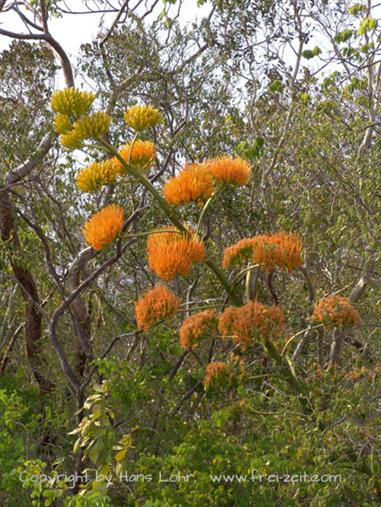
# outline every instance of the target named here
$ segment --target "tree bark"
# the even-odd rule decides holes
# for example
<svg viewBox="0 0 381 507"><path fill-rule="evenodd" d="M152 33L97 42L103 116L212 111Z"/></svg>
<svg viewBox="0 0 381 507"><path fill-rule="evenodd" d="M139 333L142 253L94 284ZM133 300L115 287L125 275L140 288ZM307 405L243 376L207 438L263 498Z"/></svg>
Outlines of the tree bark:
<svg viewBox="0 0 381 507"><path fill-rule="evenodd" d="M42 394L49 392L53 387L53 383L42 374L43 367L43 363L41 359L41 346L40 341L42 334L42 318L41 305L36 284L30 271L20 265L11 258L11 265L15 277L22 290L25 308L25 321L24 332L27 356L34 376L38 384ZM9 241L14 252L20 251L20 244L16 228L14 211L12 203L9 195L9 191L3 190L0 194L0 227L1 237L3 241Z"/></svg>

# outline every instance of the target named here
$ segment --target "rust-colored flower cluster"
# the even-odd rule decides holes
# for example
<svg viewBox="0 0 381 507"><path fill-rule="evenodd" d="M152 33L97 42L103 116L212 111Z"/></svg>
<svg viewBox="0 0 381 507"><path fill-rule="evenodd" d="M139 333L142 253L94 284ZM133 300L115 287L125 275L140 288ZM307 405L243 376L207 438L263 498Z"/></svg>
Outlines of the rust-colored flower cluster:
<svg viewBox="0 0 381 507"><path fill-rule="evenodd" d="M217 322L217 316L215 310L207 310L193 314L184 321L180 329L180 345L184 348L196 348L202 339L210 336L213 332Z"/></svg>
<svg viewBox="0 0 381 507"><path fill-rule="evenodd" d="M226 268L233 264L251 256L253 263L259 265L266 271L271 272L277 267L281 269L290 271L303 265L302 256L303 244L298 236L294 233L290 233L282 231L271 235L258 235L251 238L246 238L229 247L224 250L223 265Z"/></svg>
<svg viewBox="0 0 381 507"><path fill-rule="evenodd" d="M345 327L358 326L360 323L360 315L358 311L350 302L349 298L337 295L332 295L322 299L315 304L311 318L314 321L322 323L328 327Z"/></svg>
<svg viewBox="0 0 381 507"><path fill-rule="evenodd" d="M201 204L207 200L212 194L214 189L212 177L203 164L191 164L185 166L178 176L170 178L165 185L163 189L163 193L166 200L170 203L178 206L189 202L193 202L197 204Z"/></svg>
<svg viewBox="0 0 381 507"><path fill-rule="evenodd" d="M101 189L105 185L114 183L118 174L118 167L113 160L108 160L101 162L95 162L84 168L79 171L75 179L77 187L83 192L94 192Z"/></svg>
<svg viewBox="0 0 381 507"><path fill-rule="evenodd" d="M180 300L167 288L161 285L156 285L155 287L147 291L135 304L135 312L138 328L147 331L153 326L163 319L171 317L176 314L180 304Z"/></svg>
<svg viewBox="0 0 381 507"><path fill-rule="evenodd" d="M101 250L103 249L113 242L121 230L124 220L124 211L122 207L114 204L110 204L99 211L92 216L85 225L83 230L83 234L87 243L95 250Z"/></svg>
<svg viewBox="0 0 381 507"><path fill-rule="evenodd" d="M156 151L154 143L150 141L135 140L123 146L119 149L119 153L124 160L129 164L137 169L141 171L147 171L154 163L156 159ZM119 160L115 158L115 162L118 166L121 174L125 174L125 170Z"/></svg>
<svg viewBox="0 0 381 507"><path fill-rule="evenodd" d="M196 234L191 232L181 232L170 226L165 226L151 233L148 237L147 244L148 266L161 278L168 281L172 279L178 274L186 276L189 272L193 263L202 262L206 255L204 246Z"/></svg>
<svg viewBox="0 0 381 507"><path fill-rule="evenodd" d="M257 338L269 339L279 337L283 330L285 322L284 314L279 306L274 306L268 307L256 301L251 301L240 307L227 307L219 317L218 328L223 337L231 336L235 343L238 343L243 351L247 349L249 345L254 344Z"/></svg>
<svg viewBox="0 0 381 507"><path fill-rule="evenodd" d="M232 372L230 367L225 363L219 361L208 363L203 383L206 390L210 389L212 387L228 384L230 384L232 379Z"/></svg>

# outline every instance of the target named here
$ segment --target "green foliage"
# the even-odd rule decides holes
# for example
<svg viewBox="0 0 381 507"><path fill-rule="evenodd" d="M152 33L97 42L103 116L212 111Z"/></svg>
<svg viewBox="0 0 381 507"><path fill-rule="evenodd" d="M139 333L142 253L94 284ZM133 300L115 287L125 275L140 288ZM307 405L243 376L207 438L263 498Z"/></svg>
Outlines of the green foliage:
<svg viewBox="0 0 381 507"><path fill-rule="evenodd" d="M237 149L237 153L241 155L246 158L252 162L258 159L261 155L261 153L265 143L265 140L261 137L257 137L252 144L247 143L249 142L244 141L238 144Z"/></svg>
<svg viewBox="0 0 381 507"><path fill-rule="evenodd" d="M37 406L37 392L33 389L29 389L23 393L18 392L13 386L5 389L0 389L0 418L2 422L2 428L0 432L0 491L6 491L11 494L10 507L21 507L28 505L26 498L22 495L18 496L20 488L19 468L23 463L28 452L32 451L33 442L29 442L29 435L35 433L38 426L38 417L32 413Z"/></svg>
<svg viewBox="0 0 381 507"><path fill-rule="evenodd" d="M351 15L356 16L360 15L367 10L367 6L364 4L354 4L354 5L349 7L348 9L348 13Z"/></svg>
<svg viewBox="0 0 381 507"><path fill-rule="evenodd" d="M327 48L328 38L314 48L304 50L302 63L293 83L291 64L280 56L299 36L293 4L262 0L215 1L211 18L185 27L175 16L149 21L133 11L115 27L103 45L99 40L83 45L77 68L77 83L90 83L97 92L97 107L110 111L113 121L108 141L116 148L132 138L122 119L127 104L155 104L164 116L163 125L145 134L157 147L158 161L148 176L157 190L186 163L225 154L244 157L253 167L249 186L219 187L199 226L210 259L220 266L224 248L241 239L282 230L295 231L303 238L306 279L302 271L266 273L244 264L224 273L241 300L251 296L271 306L278 299L286 316L287 334L274 344L275 353L271 358L259 341L246 351L239 350L232 340L207 336L193 352L179 346L179 329L186 315L209 308L220 311L232 303L212 272L203 265L167 284L182 300L181 312L170 322L165 321L144 333L136 330L134 303L142 292L158 281L147 266L146 233L178 214L182 222L197 226L201 209L192 204L164 216L157 203L134 178L126 178L92 198L82 195L72 182L79 167L106 156L98 146L69 155L56 144L28 176L9 189L15 207L18 241L0 242L0 345L7 372L0 377L0 503L11 507L44 506L71 507L304 506L380 505L381 462L378 400L380 387L380 226L379 215L381 143L377 136L379 128L378 25L374 12L368 16L366 5L356 4L348 9L349 16L334 2L300 6L306 45L314 40L314 20L341 19L326 28L339 46ZM28 159L43 135L52 131L52 114L48 105L58 67L46 44L16 42L0 55L2 185L6 185L6 173ZM58 342L80 382L80 395L68 382L51 339L52 317L73 290L69 270L84 248L81 230L86 219L111 198L137 217L124 230L121 256L98 276L94 273L118 252L112 244L106 252L80 255L78 283L93 275L79 299L69 302L57 325ZM331 294L349 295L360 279L364 289L356 303L363 324L344 335L340 367L327 368L334 335L311 326L312 300ZM16 284L11 263L32 271L41 301L28 310L42 312L42 336L36 345L45 375L55 383L51 393L39 394L24 343L26 299ZM235 362L239 358L232 383L206 391L202 382L209 361ZM290 372L305 385L306 397L294 392L284 371ZM85 361L80 344L81 332L88 338L92 352ZM339 477L331 481L301 479L300 474ZM73 318L81 303L89 320ZM49 10L59 17L60 2L48 2ZM45 245L30 223L36 225L47 241ZM75 472L87 477L83 482L72 478ZM30 7L38 10L41 2L33 2Z"/></svg>
<svg viewBox="0 0 381 507"><path fill-rule="evenodd" d="M284 88L281 81L279 80L275 80L271 82L269 86L269 90L272 92L282 92L283 88Z"/></svg>
<svg viewBox="0 0 381 507"><path fill-rule="evenodd" d="M378 21L375 19L370 17L366 17L361 20L358 31L359 36L360 35L364 35L368 32L374 30L376 30L378 26Z"/></svg>
<svg viewBox="0 0 381 507"><path fill-rule="evenodd" d="M321 50L318 46L314 46L316 47L312 49L307 49L303 51L302 55L304 58L309 60L320 54L321 54Z"/></svg>
<svg viewBox="0 0 381 507"><path fill-rule="evenodd" d="M354 34L353 30L349 29L346 29L336 34L338 35L335 36L335 41L338 43L343 43L348 41Z"/></svg>

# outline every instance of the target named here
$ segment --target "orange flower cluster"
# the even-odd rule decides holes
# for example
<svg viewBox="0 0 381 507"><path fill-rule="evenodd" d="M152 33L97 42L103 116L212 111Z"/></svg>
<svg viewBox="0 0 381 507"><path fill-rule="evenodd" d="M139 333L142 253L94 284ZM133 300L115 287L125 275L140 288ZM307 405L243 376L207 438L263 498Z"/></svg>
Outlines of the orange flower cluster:
<svg viewBox="0 0 381 507"><path fill-rule="evenodd" d="M268 307L256 301L251 301L240 307L227 307L219 317L218 328L221 334L225 337L231 336L234 342L240 345L241 350L246 350L250 343L254 344L257 337L262 337L266 339L279 336L284 328L285 320L284 315L279 306Z"/></svg>
<svg viewBox="0 0 381 507"><path fill-rule="evenodd" d="M262 266L267 271L273 271L275 267L290 271L298 267L302 266L303 262L301 256L303 246L301 241L297 235L293 233L280 232L269 236L261 235L253 238L253 262Z"/></svg>
<svg viewBox="0 0 381 507"><path fill-rule="evenodd" d="M302 255L303 245L299 237L294 233L282 232L284 231L270 235L258 235L251 238L244 239L229 247L224 250L223 267L227 268L233 263L239 261L244 257L248 257L251 253L253 262L259 265L265 270L271 272L277 267L281 269L290 271L303 265Z"/></svg>
<svg viewBox="0 0 381 507"><path fill-rule="evenodd" d="M221 382L229 384L232 379L232 373L230 367L226 364L222 362L216 361L217 362L212 362L208 364L205 375L203 383L206 390L212 387L221 383Z"/></svg>
<svg viewBox="0 0 381 507"><path fill-rule="evenodd" d="M164 197L170 204L179 205L190 202L201 204L211 196L214 190L214 180L221 183L244 185L248 183L251 173L251 169L248 163L244 160L240 158L221 157L216 159L206 160L205 162L186 165L179 175L170 179L164 187Z"/></svg>
<svg viewBox="0 0 381 507"><path fill-rule="evenodd" d="M148 291L135 303L135 312L138 328L147 331L153 326L161 320L175 315L180 305L180 300L170 290L163 286L158 285Z"/></svg>
<svg viewBox="0 0 381 507"><path fill-rule="evenodd" d="M219 157L221 158L212 159L205 162L207 169L214 178L218 181L229 184L231 183L239 185L245 185L249 182L251 174L251 168L247 161L239 157L235 158L225 157Z"/></svg>
<svg viewBox="0 0 381 507"><path fill-rule="evenodd" d="M253 238L244 238L231 246L224 249L223 264L224 269L228 268L231 264L239 263L243 261L243 259L248 258L252 254L253 246Z"/></svg>
<svg viewBox="0 0 381 507"><path fill-rule="evenodd" d="M177 206L189 202L202 203L208 199L212 194L214 189L212 177L203 164L191 164L185 166L184 170L179 173L179 175L168 180L163 189L164 196L167 201L168 202Z"/></svg>
<svg viewBox="0 0 381 507"><path fill-rule="evenodd" d="M122 146L119 150L121 157L129 164L141 171L146 171L152 166L156 159L156 151L154 143L150 141L136 140L132 142ZM115 162L118 166L121 174L125 174L125 170L119 160L115 158Z"/></svg>
<svg viewBox="0 0 381 507"><path fill-rule="evenodd" d="M124 209L117 205L110 204L99 211L92 216L85 225L83 230L83 234L87 243L95 250L101 250L113 242L121 230L124 220Z"/></svg>
<svg viewBox="0 0 381 507"><path fill-rule="evenodd" d="M185 233L175 230L169 226L165 226L149 234L147 242L148 266L161 278L168 281L172 279L178 274L186 276L189 272L193 263L203 261L206 255L205 248L203 244L195 233Z"/></svg>
<svg viewBox="0 0 381 507"><path fill-rule="evenodd" d="M206 310L194 314L184 320L180 329L180 345L184 348L196 348L203 338L213 331L213 325L215 325L217 320L215 310Z"/></svg>
<svg viewBox="0 0 381 507"><path fill-rule="evenodd" d="M311 318L314 321L322 323L328 327L357 326L360 324L360 315L357 309L354 308L350 302L349 298L337 295L333 295L322 299L315 304Z"/></svg>

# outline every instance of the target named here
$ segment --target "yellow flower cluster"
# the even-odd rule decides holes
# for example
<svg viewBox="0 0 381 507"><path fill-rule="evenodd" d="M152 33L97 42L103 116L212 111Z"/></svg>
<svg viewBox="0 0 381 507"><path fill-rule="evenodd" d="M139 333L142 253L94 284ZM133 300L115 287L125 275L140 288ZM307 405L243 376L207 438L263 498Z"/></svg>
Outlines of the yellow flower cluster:
<svg viewBox="0 0 381 507"><path fill-rule="evenodd" d="M59 134L67 134L72 128L72 124L68 115L59 113L55 116L53 124L55 131Z"/></svg>
<svg viewBox="0 0 381 507"><path fill-rule="evenodd" d="M91 92L85 92L72 88L67 88L53 93L51 99L51 106L53 111L57 113L54 119L54 126L55 130L60 136L60 141L63 146L69 149L74 149L81 148L85 139L98 139L104 136L108 132L111 120L108 114L104 112L98 112L90 115L89 111L92 104L95 99L95 94Z"/></svg>
<svg viewBox="0 0 381 507"><path fill-rule="evenodd" d="M69 132L61 135L60 141L63 146L69 149L81 148L85 139L98 139L106 135L109 129L111 118L106 112L97 112L93 114L82 118L73 123L72 128Z"/></svg>
<svg viewBox="0 0 381 507"><path fill-rule="evenodd" d="M88 166L80 170L75 179L77 187L83 192L94 192L99 190L102 186L114 183L118 174L118 168L113 159L100 162L94 162Z"/></svg>
<svg viewBox="0 0 381 507"><path fill-rule="evenodd" d="M92 216L85 225L83 230L83 234L86 241L93 249L98 251L103 249L113 242L121 230L124 222L124 209L117 205L110 204L99 211Z"/></svg>
<svg viewBox="0 0 381 507"><path fill-rule="evenodd" d="M206 255L205 248L203 244L195 233L184 233L176 230L172 227L165 226L149 234L147 242L147 251L149 267L161 278L168 281L172 279L178 274L186 276L189 272L193 263L203 261Z"/></svg>
<svg viewBox="0 0 381 507"><path fill-rule="evenodd" d="M332 295L322 299L315 304L311 318L314 321L322 323L328 327L341 327L358 326L361 320L359 312L350 302L349 298L337 295Z"/></svg>
<svg viewBox="0 0 381 507"><path fill-rule="evenodd" d="M54 112L71 117L78 118L88 113L89 110L96 97L95 93L89 92L81 91L71 87L56 91L51 95L51 107Z"/></svg>
<svg viewBox="0 0 381 507"><path fill-rule="evenodd" d="M148 331L153 326L161 320L172 316L176 313L180 305L180 301L170 290L163 286L159 285L146 292L135 304L135 312L137 324L139 328Z"/></svg>
<svg viewBox="0 0 381 507"><path fill-rule="evenodd" d="M152 106L148 105L137 105L129 108L124 114L124 118L127 124L133 129L138 132L148 129L160 123L162 119L162 115L158 109Z"/></svg>
<svg viewBox="0 0 381 507"><path fill-rule="evenodd" d="M284 231L270 235L258 235L251 238L246 238L229 247L224 250L223 267L226 268L233 264L251 256L254 264L258 264L265 270L271 272L277 267L281 269L290 271L303 265L302 256L303 244L298 236L294 233L282 232Z"/></svg>

